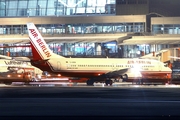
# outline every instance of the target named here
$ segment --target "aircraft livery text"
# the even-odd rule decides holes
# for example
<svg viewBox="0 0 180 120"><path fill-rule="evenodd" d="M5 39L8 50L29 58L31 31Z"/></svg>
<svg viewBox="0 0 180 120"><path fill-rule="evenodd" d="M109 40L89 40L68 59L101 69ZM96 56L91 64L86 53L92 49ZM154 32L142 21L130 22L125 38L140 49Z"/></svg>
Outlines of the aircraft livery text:
<svg viewBox="0 0 180 120"><path fill-rule="evenodd" d="M129 64L151 64L151 61L147 61L137 60L130 60L126 63Z"/></svg>
<svg viewBox="0 0 180 120"><path fill-rule="evenodd" d="M50 57L51 55L46 46L45 47L45 43L43 43L43 42L39 37L38 39L38 35L35 30L36 29L29 29L31 34L35 37L33 38L36 38L36 40L43 52L45 53L46 57Z"/></svg>

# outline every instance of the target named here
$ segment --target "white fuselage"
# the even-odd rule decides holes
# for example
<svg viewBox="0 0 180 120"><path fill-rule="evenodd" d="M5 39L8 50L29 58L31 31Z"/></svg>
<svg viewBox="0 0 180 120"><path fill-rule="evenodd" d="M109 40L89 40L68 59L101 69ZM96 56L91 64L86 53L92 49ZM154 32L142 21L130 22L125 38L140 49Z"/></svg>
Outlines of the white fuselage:
<svg viewBox="0 0 180 120"><path fill-rule="evenodd" d="M151 73L167 73L167 74L171 73L171 69L170 68L165 66L164 63L161 62L157 60L143 59L131 59L123 58L125 59L113 58L69 58L59 57L59 59L55 58L52 58L48 60L48 63L50 67L52 72L60 73L67 75L64 73L69 73L68 77L69 76L77 74L83 75L81 74L90 74L93 76L98 76L105 73L116 71L129 68L134 68L134 72L140 71L142 73L146 72Z"/></svg>

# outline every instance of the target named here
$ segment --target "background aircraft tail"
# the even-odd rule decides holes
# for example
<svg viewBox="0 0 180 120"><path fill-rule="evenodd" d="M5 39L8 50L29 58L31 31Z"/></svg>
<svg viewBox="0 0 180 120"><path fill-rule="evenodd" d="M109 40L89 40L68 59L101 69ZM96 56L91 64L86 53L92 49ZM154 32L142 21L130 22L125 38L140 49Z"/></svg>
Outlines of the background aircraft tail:
<svg viewBox="0 0 180 120"><path fill-rule="evenodd" d="M43 38L38 30L34 24L35 23L27 23L27 27L30 41L32 50L33 58L33 60L47 60L51 58L51 57L55 57L58 55L56 54L55 54L51 51Z"/></svg>

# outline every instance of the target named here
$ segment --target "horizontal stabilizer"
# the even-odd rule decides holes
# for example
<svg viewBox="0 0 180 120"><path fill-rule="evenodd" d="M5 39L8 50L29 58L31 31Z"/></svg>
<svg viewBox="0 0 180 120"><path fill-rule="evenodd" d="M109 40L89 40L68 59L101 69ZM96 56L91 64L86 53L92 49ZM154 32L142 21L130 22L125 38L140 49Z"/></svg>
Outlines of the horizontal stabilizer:
<svg viewBox="0 0 180 120"><path fill-rule="evenodd" d="M43 60L31 60L31 63L35 64L39 64L47 62L49 59L45 59Z"/></svg>
<svg viewBox="0 0 180 120"><path fill-rule="evenodd" d="M0 59L3 59L12 60L12 57L7 56L3 55L0 55Z"/></svg>
<svg viewBox="0 0 180 120"><path fill-rule="evenodd" d="M30 58L26 57L13 57L13 59L19 61L30 62L31 61Z"/></svg>

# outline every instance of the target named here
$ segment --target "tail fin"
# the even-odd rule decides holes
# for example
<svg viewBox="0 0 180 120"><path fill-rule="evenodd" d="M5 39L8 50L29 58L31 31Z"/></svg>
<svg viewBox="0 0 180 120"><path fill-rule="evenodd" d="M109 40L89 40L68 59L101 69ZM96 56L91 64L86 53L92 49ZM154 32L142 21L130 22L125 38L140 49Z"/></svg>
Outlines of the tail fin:
<svg viewBox="0 0 180 120"><path fill-rule="evenodd" d="M53 57L51 56L55 55L49 48L45 41L38 30L35 26L34 23L27 23L27 27L29 35L31 46L33 55L33 59L36 60L46 60L51 58L49 57Z"/></svg>

